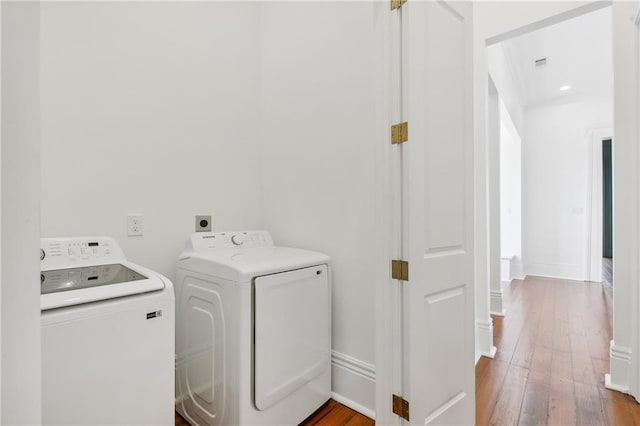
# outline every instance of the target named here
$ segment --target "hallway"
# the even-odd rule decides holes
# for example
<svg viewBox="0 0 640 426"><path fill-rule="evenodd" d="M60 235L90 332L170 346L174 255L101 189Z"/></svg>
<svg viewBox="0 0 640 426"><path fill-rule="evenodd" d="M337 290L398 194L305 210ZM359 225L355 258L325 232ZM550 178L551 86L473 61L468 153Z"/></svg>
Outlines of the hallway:
<svg viewBox="0 0 640 426"><path fill-rule="evenodd" d="M507 313L504 318L494 317L494 343L498 350L495 359L481 358L476 367L476 420L478 425L548 424L552 425L640 425L640 405L631 397L604 388L604 376L609 370L609 344L612 334L612 300L611 287L605 285L536 277L529 277L523 281L515 280L503 290Z"/></svg>

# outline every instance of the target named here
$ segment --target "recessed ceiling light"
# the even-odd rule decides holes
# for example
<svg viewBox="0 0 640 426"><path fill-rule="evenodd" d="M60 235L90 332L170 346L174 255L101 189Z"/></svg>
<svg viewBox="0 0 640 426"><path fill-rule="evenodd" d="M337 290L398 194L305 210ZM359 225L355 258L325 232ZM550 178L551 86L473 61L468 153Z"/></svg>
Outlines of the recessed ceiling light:
<svg viewBox="0 0 640 426"><path fill-rule="evenodd" d="M559 90L562 91L567 91L571 89L571 86L569 85L565 85L561 86Z"/></svg>

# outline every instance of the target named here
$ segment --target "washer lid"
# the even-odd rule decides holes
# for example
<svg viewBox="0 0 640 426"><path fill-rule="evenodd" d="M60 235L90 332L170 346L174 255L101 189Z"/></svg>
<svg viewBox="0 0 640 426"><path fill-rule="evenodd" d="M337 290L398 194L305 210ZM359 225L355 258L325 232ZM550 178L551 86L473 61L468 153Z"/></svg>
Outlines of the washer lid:
<svg viewBox="0 0 640 426"><path fill-rule="evenodd" d="M178 268L185 269L213 276L235 282L249 282L255 277L322 264L328 264L330 259L327 255L316 252L293 248L268 246L270 247L238 248L220 249L213 251L191 253L189 257L178 260Z"/></svg>
<svg viewBox="0 0 640 426"><path fill-rule="evenodd" d="M41 271L41 310L45 310L111 299L165 289L165 284L160 276L145 268L126 262L119 264L98 265L74 268Z"/></svg>
<svg viewBox="0 0 640 426"><path fill-rule="evenodd" d="M165 285L164 279L157 273L127 261L122 250L114 239L109 237L68 237L66 238L41 238L40 260L41 264L41 310L57 308L122 297L164 289Z"/></svg>

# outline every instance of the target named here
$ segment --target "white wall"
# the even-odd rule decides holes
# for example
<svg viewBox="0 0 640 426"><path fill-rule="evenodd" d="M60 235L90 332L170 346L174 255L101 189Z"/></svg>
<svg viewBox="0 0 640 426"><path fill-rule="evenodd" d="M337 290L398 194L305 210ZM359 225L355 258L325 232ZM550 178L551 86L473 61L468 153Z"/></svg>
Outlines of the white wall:
<svg viewBox="0 0 640 426"><path fill-rule="evenodd" d="M265 222L279 244L304 247L327 253L332 257L333 299L333 349L340 366L334 366L334 392L372 411L374 407L374 316L376 255L374 160L375 123L374 46L374 6L370 3L294 3L263 3L261 76L262 80L263 177Z"/></svg>
<svg viewBox="0 0 640 426"><path fill-rule="evenodd" d="M525 102L523 91L523 82L519 80L519 73L515 70L513 60L504 43L498 43L487 48L488 62L488 70L503 103L517 132L521 135L523 132L523 110Z"/></svg>
<svg viewBox="0 0 640 426"><path fill-rule="evenodd" d="M488 229L500 229L500 182L501 178L500 173L500 97L494 82L490 77L488 88L487 121L487 128L488 148L486 161L489 165L488 182ZM501 242L499 233L489 233L488 259L489 279L490 313L494 315L505 315L505 310L503 303L501 272Z"/></svg>
<svg viewBox="0 0 640 426"><path fill-rule="evenodd" d="M613 126L613 101L610 97L580 99L530 108L525 111L525 134L523 145L523 233L525 268L525 274L584 280L586 276L585 256L587 237L587 230L591 225L586 219L589 197L591 130Z"/></svg>
<svg viewBox="0 0 640 426"><path fill-rule="evenodd" d="M511 118L505 105L501 102L500 109L500 205L501 209L500 220L501 258L516 256L521 259L522 253L522 165L521 138Z"/></svg>
<svg viewBox="0 0 640 426"><path fill-rule="evenodd" d="M175 261L194 225L195 214L211 214L214 230L262 228L261 167L259 124L259 8L251 3L197 2L193 3L49 2L42 5L41 39L42 165L42 236L110 235L116 238L129 258L173 278ZM130 213L144 214L144 237L126 237L126 216Z"/></svg>
<svg viewBox="0 0 640 426"><path fill-rule="evenodd" d="M39 16L40 5L36 2L1 2L2 55L2 112L1 179L1 259L1 349L1 425L23 424L36 425L41 423L40 309L38 241L40 229L39 210Z"/></svg>
<svg viewBox="0 0 640 426"><path fill-rule="evenodd" d="M327 253L332 257L333 305L334 391L337 397L369 415L374 415L374 336L375 268L379 268L374 259L374 115L375 111L373 3L350 3L80 3L43 3L42 8L42 236L57 236L102 234L115 236L130 259L174 278L174 263L194 225L194 214L213 214L213 230L264 228L271 231L277 244L302 247ZM127 213L144 214L144 237L127 238L125 226Z"/></svg>

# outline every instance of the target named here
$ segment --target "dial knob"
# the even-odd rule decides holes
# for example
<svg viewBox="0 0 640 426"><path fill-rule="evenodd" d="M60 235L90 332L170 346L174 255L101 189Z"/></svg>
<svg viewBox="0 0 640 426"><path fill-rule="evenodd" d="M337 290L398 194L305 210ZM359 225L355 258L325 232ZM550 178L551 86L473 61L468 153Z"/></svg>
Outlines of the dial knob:
<svg viewBox="0 0 640 426"><path fill-rule="evenodd" d="M234 235L231 238L232 243L239 246L240 245L242 245L244 241L244 237L242 235L238 234Z"/></svg>
<svg viewBox="0 0 640 426"><path fill-rule="evenodd" d="M41 261L44 260L45 256L45 251L42 249L40 249L40 259Z"/></svg>

